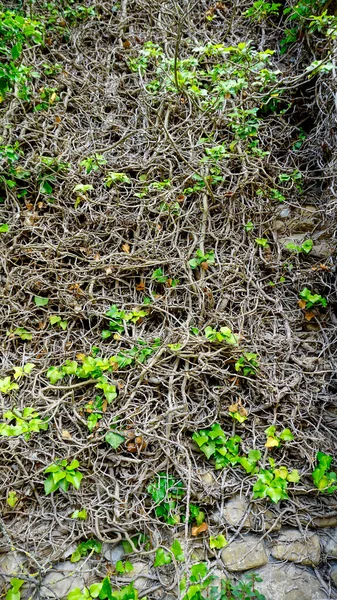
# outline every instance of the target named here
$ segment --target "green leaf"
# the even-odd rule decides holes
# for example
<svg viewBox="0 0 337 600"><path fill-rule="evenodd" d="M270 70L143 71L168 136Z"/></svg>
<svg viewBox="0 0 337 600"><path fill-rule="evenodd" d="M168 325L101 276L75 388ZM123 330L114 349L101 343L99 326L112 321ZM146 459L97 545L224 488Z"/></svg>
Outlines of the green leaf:
<svg viewBox="0 0 337 600"><path fill-rule="evenodd" d="M191 575L190 579L192 582L196 582L202 579L206 576L208 572L208 568L206 563L198 563L191 566Z"/></svg>
<svg viewBox="0 0 337 600"><path fill-rule="evenodd" d="M300 480L300 476L298 470L294 469L289 473L287 478L289 482L296 483L298 483Z"/></svg>
<svg viewBox="0 0 337 600"><path fill-rule="evenodd" d="M77 489L79 489L83 476L82 472L76 471L72 474L73 473L67 473L66 477L69 482Z"/></svg>
<svg viewBox="0 0 337 600"><path fill-rule="evenodd" d="M15 61L21 55L22 49L22 44L19 42L18 42L12 47L11 52L12 57Z"/></svg>
<svg viewBox="0 0 337 600"><path fill-rule="evenodd" d="M52 187L48 181L42 181L40 185L40 190L41 194L45 195L49 195L53 192L53 188Z"/></svg>
<svg viewBox="0 0 337 600"><path fill-rule="evenodd" d="M12 508L14 508L18 501L18 499L17 495L15 491L9 491L7 500L7 504Z"/></svg>
<svg viewBox="0 0 337 600"><path fill-rule="evenodd" d="M190 260L189 261L189 266L193 269L197 268L199 263L198 261L199 260L194 258Z"/></svg>
<svg viewBox="0 0 337 600"><path fill-rule="evenodd" d="M85 600L86 597L85 596L82 592L80 588L75 588L68 593L67 600Z"/></svg>
<svg viewBox="0 0 337 600"><path fill-rule="evenodd" d="M31 363L26 363L24 366L23 370L26 375L30 374L31 370L32 371L34 367L35 369L35 364Z"/></svg>
<svg viewBox="0 0 337 600"><path fill-rule="evenodd" d="M221 549L228 545L228 543L224 535L220 534L218 536L214 537L211 536L210 539L210 548L212 549L214 548Z"/></svg>
<svg viewBox="0 0 337 600"><path fill-rule="evenodd" d="M36 296L34 296L34 301L36 305L40 307L48 305L49 299L47 298Z"/></svg>
<svg viewBox="0 0 337 600"><path fill-rule="evenodd" d="M125 574L123 573L125 573L125 568L124 568L122 560L120 560L116 562L115 569L117 573Z"/></svg>
<svg viewBox="0 0 337 600"><path fill-rule="evenodd" d="M9 225L7 224L1 224L0 227L0 233L4 233L8 232L9 228Z"/></svg>
<svg viewBox="0 0 337 600"><path fill-rule="evenodd" d="M53 474L50 474L46 480L45 479L44 486L45 494L47 495L57 490L59 486L58 483L55 482L53 476Z"/></svg>
<svg viewBox="0 0 337 600"><path fill-rule="evenodd" d="M289 428L285 429L280 433L278 437L282 440L285 441L290 441L294 440L294 437Z"/></svg>
<svg viewBox="0 0 337 600"><path fill-rule="evenodd" d="M105 436L105 440L112 448L116 449L125 441L124 437L118 434L111 431L108 431Z"/></svg>
<svg viewBox="0 0 337 600"><path fill-rule="evenodd" d="M180 562L183 562L185 559L184 553L181 545L179 541L180 540L175 539L170 549L172 552L176 560Z"/></svg>
<svg viewBox="0 0 337 600"><path fill-rule="evenodd" d="M85 520L87 517L87 510L84 508L80 510L76 510L72 513L71 518L77 518L83 520Z"/></svg>
<svg viewBox="0 0 337 600"><path fill-rule="evenodd" d="M95 583L91 585L90 584L89 590L90 594L92 597L93 598L97 598L99 595L101 591L102 587L102 583Z"/></svg>
<svg viewBox="0 0 337 600"><path fill-rule="evenodd" d="M165 552L163 548L158 548L156 552L155 558L154 567L159 567L164 565L169 564L173 561L172 560L169 554Z"/></svg>
<svg viewBox="0 0 337 600"><path fill-rule="evenodd" d="M134 570L134 566L133 565L130 561L126 560L124 564L125 573L129 573L133 571Z"/></svg>

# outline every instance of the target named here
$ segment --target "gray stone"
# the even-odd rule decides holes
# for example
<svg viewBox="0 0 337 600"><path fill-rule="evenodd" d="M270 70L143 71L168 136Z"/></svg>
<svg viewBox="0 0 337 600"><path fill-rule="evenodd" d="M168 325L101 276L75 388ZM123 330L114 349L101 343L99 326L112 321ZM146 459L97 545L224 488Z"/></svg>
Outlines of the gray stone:
<svg viewBox="0 0 337 600"><path fill-rule="evenodd" d="M298 530L287 529L282 532L272 549L271 553L274 558L280 560L285 560L305 565L317 566L320 562L320 540L318 535L312 533L308 534L304 538Z"/></svg>
<svg viewBox="0 0 337 600"><path fill-rule="evenodd" d="M324 551L328 556L329 557L337 558L337 528L335 528L330 530L323 533L320 537L322 545Z"/></svg>
<svg viewBox="0 0 337 600"><path fill-rule="evenodd" d="M248 502L243 498L238 495L231 498L225 505L224 510L224 516L225 520L229 526L236 527L240 526L244 520L243 528L248 529L252 527L252 519L250 514L246 514L249 506Z"/></svg>
<svg viewBox="0 0 337 600"><path fill-rule="evenodd" d="M269 563L255 572L263 581L256 585L259 592L265 595L266 600L327 600L327 593L322 589L318 580L312 573L305 569L294 565L290 563L282 565L275 563Z"/></svg>
<svg viewBox="0 0 337 600"><path fill-rule="evenodd" d="M330 574L331 579L334 585L337 587L337 564L333 564L331 567Z"/></svg>
<svg viewBox="0 0 337 600"><path fill-rule="evenodd" d="M260 542L258 537L253 536L245 536L243 540L233 542L223 550L221 555L225 566L228 571L243 571L259 567L267 563L268 557L263 542Z"/></svg>
<svg viewBox="0 0 337 600"><path fill-rule="evenodd" d="M114 545L106 543L103 543L102 548L102 553L105 559L110 563L114 565L116 564L116 562L122 559L125 553L123 548L122 545Z"/></svg>
<svg viewBox="0 0 337 600"><path fill-rule="evenodd" d="M55 598L64 599L72 589L77 588L83 589L90 577L90 567L87 563L84 570L82 567L82 562L77 564L67 561L65 562L61 562L55 565L42 581L42 597L49 598Z"/></svg>
<svg viewBox="0 0 337 600"><path fill-rule="evenodd" d="M322 240L315 242L310 254L313 258L322 259L324 259L328 257L332 254L333 250L331 246L331 242L327 240Z"/></svg>

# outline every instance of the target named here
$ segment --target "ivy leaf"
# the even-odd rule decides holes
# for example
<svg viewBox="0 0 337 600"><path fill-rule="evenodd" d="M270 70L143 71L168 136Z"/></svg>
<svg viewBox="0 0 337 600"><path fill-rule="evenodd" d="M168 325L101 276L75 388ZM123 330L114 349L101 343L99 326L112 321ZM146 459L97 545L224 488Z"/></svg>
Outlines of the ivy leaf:
<svg viewBox="0 0 337 600"><path fill-rule="evenodd" d="M213 549L214 548L221 549L228 545L228 543L224 535L220 534L218 536L214 537L210 536L210 541L209 539L210 544L210 548Z"/></svg>
<svg viewBox="0 0 337 600"><path fill-rule="evenodd" d="M185 560L184 552L180 543L179 540L175 539L173 543L170 549L171 549L172 552L177 561L182 562Z"/></svg>
<svg viewBox="0 0 337 600"><path fill-rule="evenodd" d="M4 233L8 232L9 228L9 225L7 224L1 224L0 227L0 233Z"/></svg>
<svg viewBox="0 0 337 600"><path fill-rule="evenodd" d="M296 483L298 483L300 480L300 476L298 470L294 469L289 473L287 478L289 482Z"/></svg>
<svg viewBox="0 0 337 600"><path fill-rule="evenodd" d="M269 436L265 445L266 448L270 448L277 447L279 446L279 442L276 438Z"/></svg>
<svg viewBox="0 0 337 600"><path fill-rule="evenodd" d="M118 434L111 431L109 431L105 436L105 440L113 449L117 449L125 440L126 439L122 436Z"/></svg>
<svg viewBox="0 0 337 600"><path fill-rule="evenodd" d="M36 296L34 296L34 301L36 305L36 306L40 307L48 305L49 299L47 298Z"/></svg>
<svg viewBox="0 0 337 600"><path fill-rule="evenodd" d="M279 438L284 441L290 441L294 440L294 437L290 430L291 429L287 429L289 428L285 429L279 434Z"/></svg>
<svg viewBox="0 0 337 600"><path fill-rule="evenodd" d="M172 560L169 554L165 552L163 548L158 548L156 552L155 558L154 567L158 567L163 566L172 562Z"/></svg>

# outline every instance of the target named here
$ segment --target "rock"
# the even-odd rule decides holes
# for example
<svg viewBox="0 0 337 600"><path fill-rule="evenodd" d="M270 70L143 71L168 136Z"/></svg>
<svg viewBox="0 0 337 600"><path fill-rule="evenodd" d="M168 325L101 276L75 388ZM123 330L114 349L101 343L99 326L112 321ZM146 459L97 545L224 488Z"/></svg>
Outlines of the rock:
<svg viewBox="0 0 337 600"><path fill-rule="evenodd" d="M324 533L320 536L320 537L324 552L330 557L337 558L337 528L336 528Z"/></svg>
<svg viewBox="0 0 337 600"><path fill-rule="evenodd" d="M238 495L231 497L231 499L225 504L223 517L229 526L236 527L242 524L244 520L244 528L248 529L252 527L252 520L251 516L246 514L249 507L248 503L245 499Z"/></svg>
<svg viewBox="0 0 337 600"><path fill-rule="evenodd" d="M333 564L331 567L330 574L331 579L334 585L337 587L337 564Z"/></svg>
<svg viewBox="0 0 337 600"><path fill-rule="evenodd" d="M102 553L105 559L112 564L115 565L117 561L121 560L124 556L125 553L123 548L122 545L114 545L106 543L103 543L102 548Z"/></svg>
<svg viewBox="0 0 337 600"><path fill-rule="evenodd" d="M214 475L210 472L207 472L200 475L201 480L207 485L212 485L215 483L215 479Z"/></svg>
<svg viewBox="0 0 337 600"><path fill-rule="evenodd" d="M267 510L264 516L265 522L265 527L266 531L272 529L270 533L275 532L280 530L282 525L281 520L282 519L278 519L276 522L277 516L276 516L269 510Z"/></svg>
<svg viewBox="0 0 337 600"><path fill-rule="evenodd" d="M65 562L61 562L55 565L42 581L41 592L42 592L41 596L45 598L57 598L62 599L67 596L70 591L77 587L81 589L85 586L90 576L90 566L86 563L84 571L81 567L81 563L77 564L67 561Z"/></svg>
<svg viewBox="0 0 337 600"><path fill-rule="evenodd" d="M263 581L256 585L258 591L265 595L266 600L327 600L327 594L320 586L319 582L313 574L307 570L289 563L282 565L274 563L270 563L255 572Z"/></svg>
<svg viewBox="0 0 337 600"><path fill-rule="evenodd" d="M256 568L265 564L268 562L268 557L263 542L260 542L258 537L252 536L246 536L243 540L233 542L223 550L221 556L227 570L230 571L243 571Z"/></svg>
<svg viewBox="0 0 337 600"><path fill-rule="evenodd" d="M304 538L298 530L287 529L282 532L272 549L271 553L274 558L280 560L285 560L305 565L317 566L320 562L320 540L317 534L309 534Z"/></svg>
<svg viewBox="0 0 337 600"><path fill-rule="evenodd" d="M320 528L337 527L337 516L332 516L334 517L315 517L311 523L310 524L311 527Z"/></svg>
<svg viewBox="0 0 337 600"><path fill-rule="evenodd" d="M26 560L26 556L23 554L13 551L15 552L7 552L0 555L0 572L4 575L0 575L0 591L2 587L5 589L7 589L10 578L16 577L19 578L20 573L25 572L23 566Z"/></svg>
<svg viewBox="0 0 337 600"><path fill-rule="evenodd" d="M311 256L318 259L322 259L322 260L328 257L332 254L333 250L331 246L331 241L326 240L322 240L314 243L314 245L310 253Z"/></svg>

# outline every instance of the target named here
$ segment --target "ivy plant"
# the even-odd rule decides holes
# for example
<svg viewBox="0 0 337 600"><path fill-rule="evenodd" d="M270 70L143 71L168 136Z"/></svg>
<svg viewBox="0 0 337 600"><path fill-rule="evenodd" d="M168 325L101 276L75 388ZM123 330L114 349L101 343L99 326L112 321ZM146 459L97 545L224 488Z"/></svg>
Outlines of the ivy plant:
<svg viewBox="0 0 337 600"><path fill-rule="evenodd" d="M238 338L234 335L229 327L220 327L219 331L209 326L205 328L204 334L207 340L213 342L224 342L230 345L238 345Z"/></svg>
<svg viewBox="0 0 337 600"><path fill-rule="evenodd" d="M253 486L254 499L269 497L272 502L276 503L281 500L285 500L289 498L287 491L288 482L296 483L301 479L297 470L292 470L290 473L287 468L282 466L278 468L275 468L275 462L271 460L270 462L272 469L261 469L257 475L257 480Z"/></svg>
<svg viewBox="0 0 337 600"><path fill-rule="evenodd" d="M313 307L320 306L325 308L328 302L326 298L318 294L315 294L305 287L301 291L299 294L300 300L298 304L302 308L309 309Z"/></svg>
<svg viewBox="0 0 337 600"><path fill-rule="evenodd" d="M115 304L106 312L106 315L109 319L109 328L102 331L102 338L107 339L113 336L117 339L119 339L119 335L125 332L125 324L129 322L136 324L148 315L148 311L139 309L128 312L123 311L125 310L119 310Z"/></svg>
<svg viewBox="0 0 337 600"><path fill-rule="evenodd" d="M185 496L185 490L182 482L164 472L160 472L156 476L153 482L147 487L147 491L155 504L155 513L157 517L163 519L168 525L177 525L181 520L179 501Z"/></svg>
<svg viewBox="0 0 337 600"><path fill-rule="evenodd" d="M256 375L258 368L259 368L258 355L254 353L247 352L242 355L238 359L235 364L235 370L240 373L241 373L245 376L253 375L252 376Z"/></svg>
<svg viewBox="0 0 337 600"><path fill-rule="evenodd" d="M316 486L321 492L331 494L337 490L337 476L336 472L329 470L333 459L332 456L325 454L319 451L316 456L317 465L312 474L313 481Z"/></svg>
<svg viewBox="0 0 337 600"><path fill-rule="evenodd" d="M276 426L269 426L265 431L266 437L267 435L267 440L265 446L268 448L279 447L282 441L286 442L291 441L295 438L294 437L289 428L283 429L280 433L276 432Z"/></svg>
<svg viewBox="0 0 337 600"><path fill-rule="evenodd" d="M48 476L44 483L45 494L47 495L61 488L65 492L67 492L71 484L75 489L79 489L83 476L81 472L77 470L79 466L79 461L74 458L68 466L68 462L67 458L62 460L58 460L54 463L45 469L44 473L48 474Z"/></svg>
<svg viewBox="0 0 337 600"><path fill-rule="evenodd" d="M189 261L189 265L193 270L200 267L205 270L207 270L209 266L214 264L215 262L215 258L214 251L209 251L204 254L201 249L197 249L196 254L195 252L195 257L190 260Z"/></svg>
<svg viewBox="0 0 337 600"><path fill-rule="evenodd" d="M24 440L29 440L32 433L37 433L40 431L44 431L48 429L48 422L46 418L41 419L38 412L33 407L26 407L21 411L17 409L10 410L4 413L4 418L8 421L4 423L0 423L0 436L7 437L14 437L24 435Z"/></svg>
<svg viewBox="0 0 337 600"><path fill-rule="evenodd" d="M85 541L78 544L75 550L72 554L70 559L72 563L76 563L86 556L90 551L92 555L94 552L100 554L102 547L102 543L93 539L89 539Z"/></svg>

